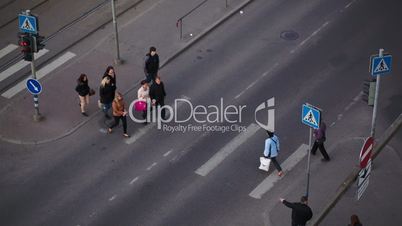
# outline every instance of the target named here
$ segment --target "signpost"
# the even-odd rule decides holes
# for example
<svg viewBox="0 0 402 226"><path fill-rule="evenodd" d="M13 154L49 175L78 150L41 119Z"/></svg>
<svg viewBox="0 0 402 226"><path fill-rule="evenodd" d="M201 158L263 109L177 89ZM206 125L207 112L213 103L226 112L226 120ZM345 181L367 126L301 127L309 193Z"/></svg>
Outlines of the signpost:
<svg viewBox="0 0 402 226"><path fill-rule="evenodd" d="M375 128L377 112L378 100L379 96L380 82L381 75L382 75L391 71L392 69L392 55L383 55L384 49L379 49L379 53L378 56L371 57L370 67L370 71L372 76L376 76L376 86L374 102L371 131L370 136L374 138L375 138Z"/></svg>
<svg viewBox="0 0 402 226"><path fill-rule="evenodd" d="M359 158L360 166L360 171L358 177L358 183L357 198L359 201L361 197L364 192L368 186L369 182L369 177L371 172L371 168L372 162L371 157L374 144L374 140L373 137L368 137L365 141L363 146L360 152Z"/></svg>
<svg viewBox="0 0 402 226"><path fill-rule="evenodd" d="M310 170L310 162L312 143L312 139L313 129L318 129L320 125L321 117L321 110L318 108L312 105L306 103L302 105L302 113L301 117L302 123L310 127L309 140L308 160L307 167L307 178L306 197L310 196L309 195L309 190Z"/></svg>
<svg viewBox="0 0 402 226"><path fill-rule="evenodd" d="M32 79L28 79L26 85L28 90L33 94L34 100L35 112L33 117L34 121L41 121L42 117L39 111L39 103L38 98L39 100L38 94L41 92L42 88L40 84L36 79L36 71L34 61L34 52L36 52L44 46L41 42L43 37L38 35L39 27L39 22L37 17L31 14L30 10L27 10L18 15L18 27L20 31L22 36L27 36L26 44L30 46L25 46L24 53L24 59L31 62L31 67ZM39 45L37 44L39 40Z"/></svg>

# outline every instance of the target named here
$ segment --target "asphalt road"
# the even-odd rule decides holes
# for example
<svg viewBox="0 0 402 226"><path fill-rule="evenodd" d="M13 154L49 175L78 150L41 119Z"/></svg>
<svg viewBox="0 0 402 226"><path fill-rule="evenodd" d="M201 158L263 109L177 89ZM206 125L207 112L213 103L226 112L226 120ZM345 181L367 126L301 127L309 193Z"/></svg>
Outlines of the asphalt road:
<svg viewBox="0 0 402 226"><path fill-rule="evenodd" d="M278 193L271 193L258 200L247 195L268 175L257 170L259 157L262 153L265 134L261 128L248 139L236 138L240 133L199 132L171 133L156 129L153 125L144 126L129 122L129 132L134 136L129 140L123 140L119 127L110 135L98 131L106 125L101 117L92 120L78 131L62 140L48 144L32 146L21 146L2 143L3 159L16 162L1 169L0 221L2 225L268 225L282 225L277 222L268 222L264 213L272 211L278 198ZM224 99L224 105L246 105L240 126L247 127L255 123L254 110L258 105L271 98L275 97L275 130L281 140L281 151L278 162L283 162L302 144L308 141L308 129L300 123L300 106L307 101L324 109L324 119L329 124L337 120L341 111L361 92L362 83L368 76L368 56L374 53L381 47L392 53L396 62L402 50L400 42L402 37L400 16L402 8L400 3L391 0L377 1L373 0L341 1L271 1L257 0L244 9L244 13L234 16L184 53L162 70L168 95L166 102L170 103L176 98L187 98L195 105L219 104L220 98ZM384 89L391 92L381 98L390 103L379 110L384 113L379 118L379 122L387 122L400 110L401 102L400 78L392 81L384 81ZM233 152L206 176L200 176L194 172L230 142L239 146ZM289 181L298 180L305 172L295 172L286 176L287 182L281 186L292 185ZM280 37L283 31L294 31L298 36L296 40L286 40ZM185 115L189 113L187 105L179 107L179 113ZM135 93L131 92L126 96L127 101L133 100ZM395 64L393 77L400 72L399 66ZM137 139L133 139L145 128L146 133ZM368 114L369 108L360 114Z"/></svg>

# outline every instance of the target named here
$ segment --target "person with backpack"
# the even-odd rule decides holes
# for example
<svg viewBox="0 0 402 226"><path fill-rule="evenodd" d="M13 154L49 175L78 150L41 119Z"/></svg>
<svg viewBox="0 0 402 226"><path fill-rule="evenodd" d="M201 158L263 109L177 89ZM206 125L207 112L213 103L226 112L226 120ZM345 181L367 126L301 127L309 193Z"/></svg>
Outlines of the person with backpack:
<svg viewBox="0 0 402 226"><path fill-rule="evenodd" d="M280 149L279 138L272 132L267 130L268 137L265 141L264 157L267 158L269 158L274 165L278 172L278 176L282 176L284 174L280 165L277 161L276 158L278 154Z"/></svg>

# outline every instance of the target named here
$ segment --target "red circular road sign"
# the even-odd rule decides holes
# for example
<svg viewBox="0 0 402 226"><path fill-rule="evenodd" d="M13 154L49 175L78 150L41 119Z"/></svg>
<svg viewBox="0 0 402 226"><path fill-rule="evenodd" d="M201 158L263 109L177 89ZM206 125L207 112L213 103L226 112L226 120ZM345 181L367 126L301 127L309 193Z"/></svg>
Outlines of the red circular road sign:
<svg viewBox="0 0 402 226"><path fill-rule="evenodd" d="M372 137L368 137L365 141L363 146L360 152L360 158L359 156L360 163L360 167L361 169L366 168L368 162L371 158L371 156L374 144L374 140Z"/></svg>

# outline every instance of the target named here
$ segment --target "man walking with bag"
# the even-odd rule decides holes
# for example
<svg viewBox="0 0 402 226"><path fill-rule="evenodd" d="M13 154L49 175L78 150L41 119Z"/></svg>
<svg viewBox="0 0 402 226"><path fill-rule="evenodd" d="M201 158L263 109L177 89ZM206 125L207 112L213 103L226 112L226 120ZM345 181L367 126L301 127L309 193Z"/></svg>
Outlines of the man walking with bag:
<svg viewBox="0 0 402 226"><path fill-rule="evenodd" d="M277 161L276 158L280 149L279 142L279 138L272 132L267 130L268 137L265 141L264 157L267 158L269 158L274 165L278 172L278 176L282 176L284 174L280 165Z"/></svg>

